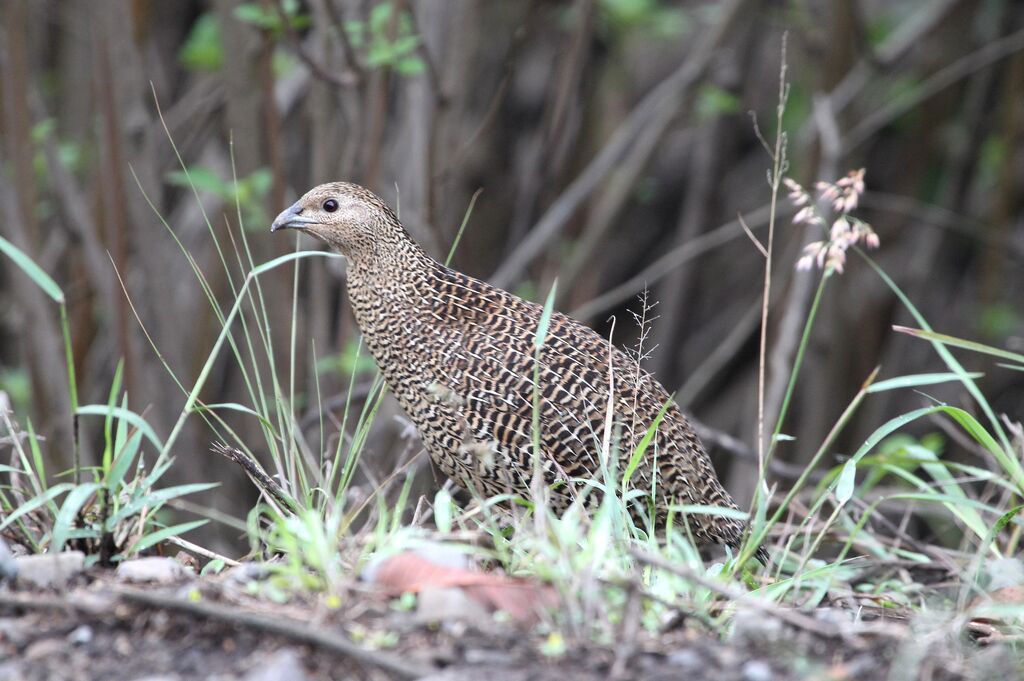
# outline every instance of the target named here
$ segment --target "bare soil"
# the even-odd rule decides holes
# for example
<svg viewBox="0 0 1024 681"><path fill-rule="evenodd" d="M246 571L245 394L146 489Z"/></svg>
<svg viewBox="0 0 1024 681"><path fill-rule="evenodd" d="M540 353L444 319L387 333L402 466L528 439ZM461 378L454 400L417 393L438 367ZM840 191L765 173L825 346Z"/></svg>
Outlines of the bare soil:
<svg viewBox="0 0 1024 681"><path fill-rule="evenodd" d="M266 679L427 679L454 681L617 679L686 679L690 681L782 681L800 679L921 679L944 680L1021 679L1021 659L1008 643L980 646L965 633L938 621L912 625L899 619L883 619L840 626L838 635L826 635L810 626L792 626L763 613L739 612L732 634L723 639L685 616L658 634L624 630L621 640L605 645L568 638L562 655L543 654L544 635L507 623L489 622L482 627L455 621L428 623L414 613L396 608L392 598L363 585L355 585L337 609L312 600L275 603L221 577L203 578L176 585L143 588L121 584L109 570L93 569L59 593L0 588L0 681L207 679L256 681ZM840 605L807 616L832 632L836 623L855 621Z"/></svg>

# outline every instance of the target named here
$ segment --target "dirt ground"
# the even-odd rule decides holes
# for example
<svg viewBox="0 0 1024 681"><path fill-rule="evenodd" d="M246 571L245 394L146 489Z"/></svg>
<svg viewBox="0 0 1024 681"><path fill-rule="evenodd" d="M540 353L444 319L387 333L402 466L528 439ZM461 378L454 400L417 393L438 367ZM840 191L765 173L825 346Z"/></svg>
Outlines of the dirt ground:
<svg viewBox="0 0 1024 681"><path fill-rule="evenodd" d="M739 611L731 634L723 640L686 617L656 635L627 630L616 644L602 645L565 638L564 653L544 654L544 635L492 619L482 625L453 620L433 622L412 610L397 607L393 598L364 585L355 584L337 608L329 608L315 601L276 603L257 595L258 589L225 576L196 579L165 586L128 585L109 571L95 568L71 581L62 592L0 588L0 681L206 679L252 681L319 679L542 680L607 679L686 679L690 681L783 681L793 679L922 679L943 680L1020 678L1021 660L1008 644L981 646L938 621L914 626L902 621L863 618L856 625L836 627L836 623L854 621L841 607L806 615L805 622L785 623L762 612Z"/></svg>

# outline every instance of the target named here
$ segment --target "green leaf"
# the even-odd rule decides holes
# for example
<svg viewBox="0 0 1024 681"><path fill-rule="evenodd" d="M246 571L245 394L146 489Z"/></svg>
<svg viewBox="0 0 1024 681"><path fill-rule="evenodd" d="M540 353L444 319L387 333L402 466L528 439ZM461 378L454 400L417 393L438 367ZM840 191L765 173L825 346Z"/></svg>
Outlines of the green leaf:
<svg viewBox="0 0 1024 681"><path fill-rule="evenodd" d="M231 187L215 172L208 168L200 166L183 170L171 171L166 176L167 182L175 186L190 187L200 191L205 191L226 199L230 199L232 195Z"/></svg>
<svg viewBox="0 0 1024 681"><path fill-rule="evenodd" d="M856 462L852 460L848 460L844 465L837 482L835 494L840 505L843 505L849 501L853 494L855 484Z"/></svg>
<svg viewBox="0 0 1024 681"><path fill-rule="evenodd" d="M627 465L622 477L622 489L624 493L632 477L643 458L647 449L655 436L660 425L672 402L673 396L669 396L668 400L666 401L638 444L634 453Z"/></svg>
<svg viewBox="0 0 1024 681"><path fill-rule="evenodd" d="M453 502L450 494L446 489L442 488L435 494L434 505L434 519L435 525L440 532L444 534L450 533L452 529L452 508Z"/></svg>
<svg viewBox="0 0 1024 681"><path fill-rule="evenodd" d="M233 12L234 17L240 21L251 24L261 29L268 30L274 30L280 28L280 23L277 16L254 3L245 3L236 7Z"/></svg>
<svg viewBox="0 0 1024 681"><path fill-rule="evenodd" d="M223 51L220 27L215 14L211 12L205 12L195 21L179 53L179 62L188 69L195 71L218 71L223 65Z"/></svg>
<svg viewBox="0 0 1024 681"><path fill-rule="evenodd" d="M16 520L42 506L48 503L61 494L74 487L73 483L60 483L51 487L43 493L36 496L22 504L2 521L0 524L0 530L4 529Z"/></svg>
<svg viewBox="0 0 1024 681"><path fill-rule="evenodd" d="M57 303L63 305L65 301L65 297L62 291L55 281L27 255L4 237L0 236L0 251L6 255L31 278L33 282Z"/></svg>
<svg viewBox="0 0 1024 681"><path fill-rule="evenodd" d="M111 493L115 493L122 485L125 477L130 469L141 444L142 432L137 429L128 440L125 446L115 457L108 471L105 483L107 488Z"/></svg>
<svg viewBox="0 0 1024 681"><path fill-rule="evenodd" d="M150 512L154 511L168 500L218 487L220 483L191 483L158 490L135 498L107 520L105 530L112 531L122 521L141 511L144 507L149 507Z"/></svg>
<svg viewBox="0 0 1024 681"><path fill-rule="evenodd" d="M140 431L156 446L159 451L164 446L152 428L141 416L130 410L120 407L113 407L109 405L85 405L79 407L75 412L80 415L96 415L105 416L109 414L116 418L124 420L135 427Z"/></svg>
<svg viewBox="0 0 1024 681"><path fill-rule="evenodd" d="M74 488L66 497L54 521L52 536L49 549L49 553L58 553L62 550L70 532L74 529L73 525L74 521L82 507L100 488L99 483L82 483Z"/></svg>
<svg viewBox="0 0 1024 681"><path fill-rule="evenodd" d="M399 73L406 76L410 76L422 74L426 68L425 64L422 59L415 57L407 57L399 60L395 67Z"/></svg>
<svg viewBox="0 0 1024 681"><path fill-rule="evenodd" d="M226 566L226 562L222 559L218 558L210 561L201 569L200 576L203 577L212 574L219 574Z"/></svg>
<svg viewBox="0 0 1024 681"><path fill-rule="evenodd" d="M194 521L187 522L161 529L143 536L126 551L124 555L134 555L166 540L171 537L180 535L207 524L208 520L203 519Z"/></svg>

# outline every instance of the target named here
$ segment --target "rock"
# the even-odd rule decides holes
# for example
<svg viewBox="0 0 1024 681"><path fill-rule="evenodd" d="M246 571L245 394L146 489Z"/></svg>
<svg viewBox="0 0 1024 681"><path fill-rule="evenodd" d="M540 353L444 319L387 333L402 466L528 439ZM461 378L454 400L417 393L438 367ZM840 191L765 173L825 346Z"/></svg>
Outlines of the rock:
<svg viewBox="0 0 1024 681"><path fill-rule="evenodd" d="M667 662L671 665L679 667L684 673L695 673L707 666L700 654L691 649L682 649L670 653L667 657Z"/></svg>
<svg viewBox="0 0 1024 681"><path fill-rule="evenodd" d="M493 619L485 606L468 596L463 589L456 587L429 587L421 591L418 596L416 619L422 623L460 621L474 625L481 629L485 629L493 623Z"/></svg>
<svg viewBox="0 0 1024 681"><path fill-rule="evenodd" d="M190 570L195 573L199 572L200 567L198 559L194 556L184 551L179 551L174 558L175 560Z"/></svg>
<svg viewBox="0 0 1024 681"><path fill-rule="evenodd" d="M10 548L4 540L0 537L0 582L12 581L17 577L18 571L18 567L13 553Z"/></svg>
<svg viewBox="0 0 1024 681"><path fill-rule="evenodd" d="M266 657L257 667L246 674L243 681L305 681L309 678L300 656L296 650L291 648L284 648Z"/></svg>
<svg viewBox="0 0 1024 681"><path fill-rule="evenodd" d="M62 588L75 576L84 571L85 555L79 551L68 551L55 554L45 554L22 556L13 559L17 571L19 584L31 586L38 588Z"/></svg>
<svg viewBox="0 0 1024 681"><path fill-rule="evenodd" d="M774 617L768 617L763 614L751 609L738 610L734 616L732 629L729 640L738 647L771 645L779 640L784 635L782 623Z"/></svg>
<svg viewBox="0 0 1024 681"><path fill-rule="evenodd" d="M269 571L264 565L253 562L243 562L238 565L227 570L223 574L223 578L226 584L230 586L243 587L249 583L263 580L268 576Z"/></svg>
<svg viewBox="0 0 1024 681"><path fill-rule="evenodd" d="M22 681L27 678L27 670L24 669L22 663L16 660L7 661L0 664L0 681Z"/></svg>
<svg viewBox="0 0 1024 681"><path fill-rule="evenodd" d="M17 648L22 648L31 640L35 633L31 628L31 623L25 618L9 617L11 618L0 618L0 643L8 643Z"/></svg>
<svg viewBox="0 0 1024 681"><path fill-rule="evenodd" d="M743 665L742 670L742 677L744 681L770 681L773 677L771 667L765 662L758 660L750 660Z"/></svg>
<svg viewBox="0 0 1024 681"><path fill-rule="evenodd" d="M36 641L29 645L25 650L23 654L23 660L28 661L38 660L44 658L49 657L63 653L67 649L67 645L61 638L43 638Z"/></svg>
<svg viewBox="0 0 1024 681"><path fill-rule="evenodd" d="M195 574L174 558L160 557L146 557L124 561L119 564L116 571L117 577L123 581L140 583L163 584L173 583L193 578Z"/></svg>
<svg viewBox="0 0 1024 681"><path fill-rule="evenodd" d="M91 627L87 625L81 625L68 634L67 638L68 642L74 645L84 645L90 643L93 638L93 631Z"/></svg>

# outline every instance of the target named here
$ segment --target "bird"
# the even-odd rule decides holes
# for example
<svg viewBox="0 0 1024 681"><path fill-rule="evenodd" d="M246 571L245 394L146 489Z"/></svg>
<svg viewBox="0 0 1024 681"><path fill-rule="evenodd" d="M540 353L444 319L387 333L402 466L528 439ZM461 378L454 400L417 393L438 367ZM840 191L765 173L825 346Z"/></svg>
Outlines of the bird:
<svg viewBox="0 0 1024 681"><path fill-rule="evenodd" d="M692 426L662 385L631 356L580 322L508 292L446 266L429 256L411 237L387 203L362 185L333 181L313 188L273 220L271 232L292 228L316 237L347 258L346 285L356 323L391 392L415 425L426 451L439 470L465 490L487 496L514 494L528 499L536 468L540 471L555 509L563 512L580 493L579 480L601 480L606 422L610 412L616 435L615 457L620 475L634 463L628 486L644 491L658 522L664 522L672 505L699 505L738 509L718 478L707 453ZM734 514L688 514L685 519L696 542L740 547L747 525ZM639 461L632 455L661 414L656 429ZM539 345L535 338L545 315L548 327ZM767 552L759 546L756 555L767 566Z"/></svg>

